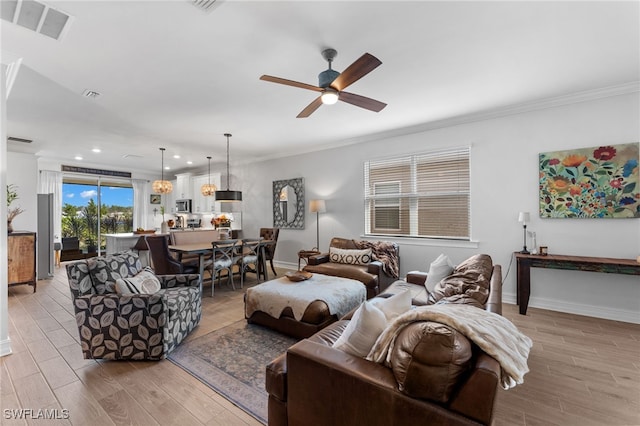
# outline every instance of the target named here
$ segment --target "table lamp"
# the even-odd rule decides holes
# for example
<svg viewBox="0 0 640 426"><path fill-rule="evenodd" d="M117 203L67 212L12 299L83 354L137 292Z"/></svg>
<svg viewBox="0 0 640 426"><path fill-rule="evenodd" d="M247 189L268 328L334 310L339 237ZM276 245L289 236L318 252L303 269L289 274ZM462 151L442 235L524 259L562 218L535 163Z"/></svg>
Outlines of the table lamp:
<svg viewBox="0 0 640 426"><path fill-rule="evenodd" d="M518 221L523 224L523 233L524 237L523 242L523 250L519 253L525 254L529 254L526 243L527 243L527 233L526 229L527 227L527 223L530 222L530 216L529 212L520 212L518 217Z"/></svg>

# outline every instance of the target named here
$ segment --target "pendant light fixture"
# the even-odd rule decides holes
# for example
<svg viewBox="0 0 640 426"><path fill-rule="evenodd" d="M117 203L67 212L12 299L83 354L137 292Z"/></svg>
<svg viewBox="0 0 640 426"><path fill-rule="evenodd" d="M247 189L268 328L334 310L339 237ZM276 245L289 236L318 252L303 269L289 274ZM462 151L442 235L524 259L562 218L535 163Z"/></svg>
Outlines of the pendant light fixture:
<svg viewBox="0 0 640 426"><path fill-rule="evenodd" d="M227 188L226 190L216 191L215 194L216 201L225 202L235 202L242 201L242 191L233 191L229 190L230 179L229 166L229 139L232 135L228 133L223 134L227 139L227 183L226 181Z"/></svg>
<svg viewBox="0 0 640 426"><path fill-rule="evenodd" d="M171 182L164 179L164 154L165 148L159 148L162 154L161 180L155 180L152 185L152 190L153 188L154 193L164 194L171 193L173 188Z"/></svg>
<svg viewBox="0 0 640 426"><path fill-rule="evenodd" d="M201 186L201 194L206 197L209 196L214 196L216 191L217 191L217 186L216 188L215 184L211 184L211 156L207 156L208 162L209 163L208 170L208 183Z"/></svg>

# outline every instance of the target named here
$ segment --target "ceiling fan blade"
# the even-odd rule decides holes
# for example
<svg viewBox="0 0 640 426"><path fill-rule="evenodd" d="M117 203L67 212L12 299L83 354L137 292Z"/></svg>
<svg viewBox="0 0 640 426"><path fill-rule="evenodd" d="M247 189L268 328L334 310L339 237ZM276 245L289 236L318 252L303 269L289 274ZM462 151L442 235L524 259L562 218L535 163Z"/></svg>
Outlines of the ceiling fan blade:
<svg viewBox="0 0 640 426"><path fill-rule="evenodd" d="M358 59L348 67L331 83L331 87L339 91L341 91L367 74L383 63L372 55L367 52Z"/></svg>
<svg viewBox="0 0 640 426"><path fill-rule="evenodd" d="M339 100L371 111L378 112L385 108L387 104L373 99L347 92L340 92L339 96Z"/></svg>
<svg viewBox="0 0 640 426"><path fill-rule="evenodd" d="M260 80L296 87L320 92L324 89L319 87L295 81L285 79L277 77L266 75L261 75Z"/></svg>
<svg viewBox="0 0 640 426"><path fill-rule="evenodd" d="M318 97L313 101L297 115L297 118L307 118L322 105L322 102L321 97Z"/></svg>

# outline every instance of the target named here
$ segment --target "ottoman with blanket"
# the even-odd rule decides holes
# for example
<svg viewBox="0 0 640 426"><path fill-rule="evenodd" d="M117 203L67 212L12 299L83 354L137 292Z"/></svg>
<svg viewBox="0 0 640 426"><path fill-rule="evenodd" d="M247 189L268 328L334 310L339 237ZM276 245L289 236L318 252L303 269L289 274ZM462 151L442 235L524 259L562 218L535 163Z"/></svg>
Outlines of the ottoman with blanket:
<svg viewBox="0 0 640 426"><path fill-rule="evenodd" d="M299 338L304 338L308 337L337 320L362 303L366 298L366 290L362 283L356 280L319 274L313 274L310 279L299 282L294 282L285 277L272 280L248 289L245 295L245 317L248 322L262 325L291 336Z"/></svg>

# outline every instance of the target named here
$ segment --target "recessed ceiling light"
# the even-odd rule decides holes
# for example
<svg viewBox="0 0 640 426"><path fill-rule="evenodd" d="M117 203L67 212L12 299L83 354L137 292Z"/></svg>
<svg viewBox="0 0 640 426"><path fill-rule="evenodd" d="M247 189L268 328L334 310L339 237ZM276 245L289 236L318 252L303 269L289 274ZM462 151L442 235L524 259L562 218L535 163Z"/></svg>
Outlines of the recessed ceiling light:
<svg viewBox="0 0 640 426"><path fill-rule="evenodd" d="M165 170L170 170L170 166L165 166Z"/></svg>
<svg viewBox="0 0 640 426"><path fill-rule="evenodd" d="M83 157L81 156L75 156L74 159L77 160L83 160Z"/></svg>
<svg viewBox="0 0 640 426"><path fill-rule="evenodd" d="M181 156L176 154L174 155L173 156L174 159L179 159L180 157Z"/></svg>
<svg viewBox="0 0 640 426"><path fill-rule="evenodd" d="M191 160L187 161L188 166L189 165L193 164L193 161L189 161Z"/></svg>
<svg viewBox="0 0 640 426"><path fill-rule="evenodd" d="M98 148L94 148L93 147L92 152L96 153L100 153L101 151L102 150Z"/></svg>

